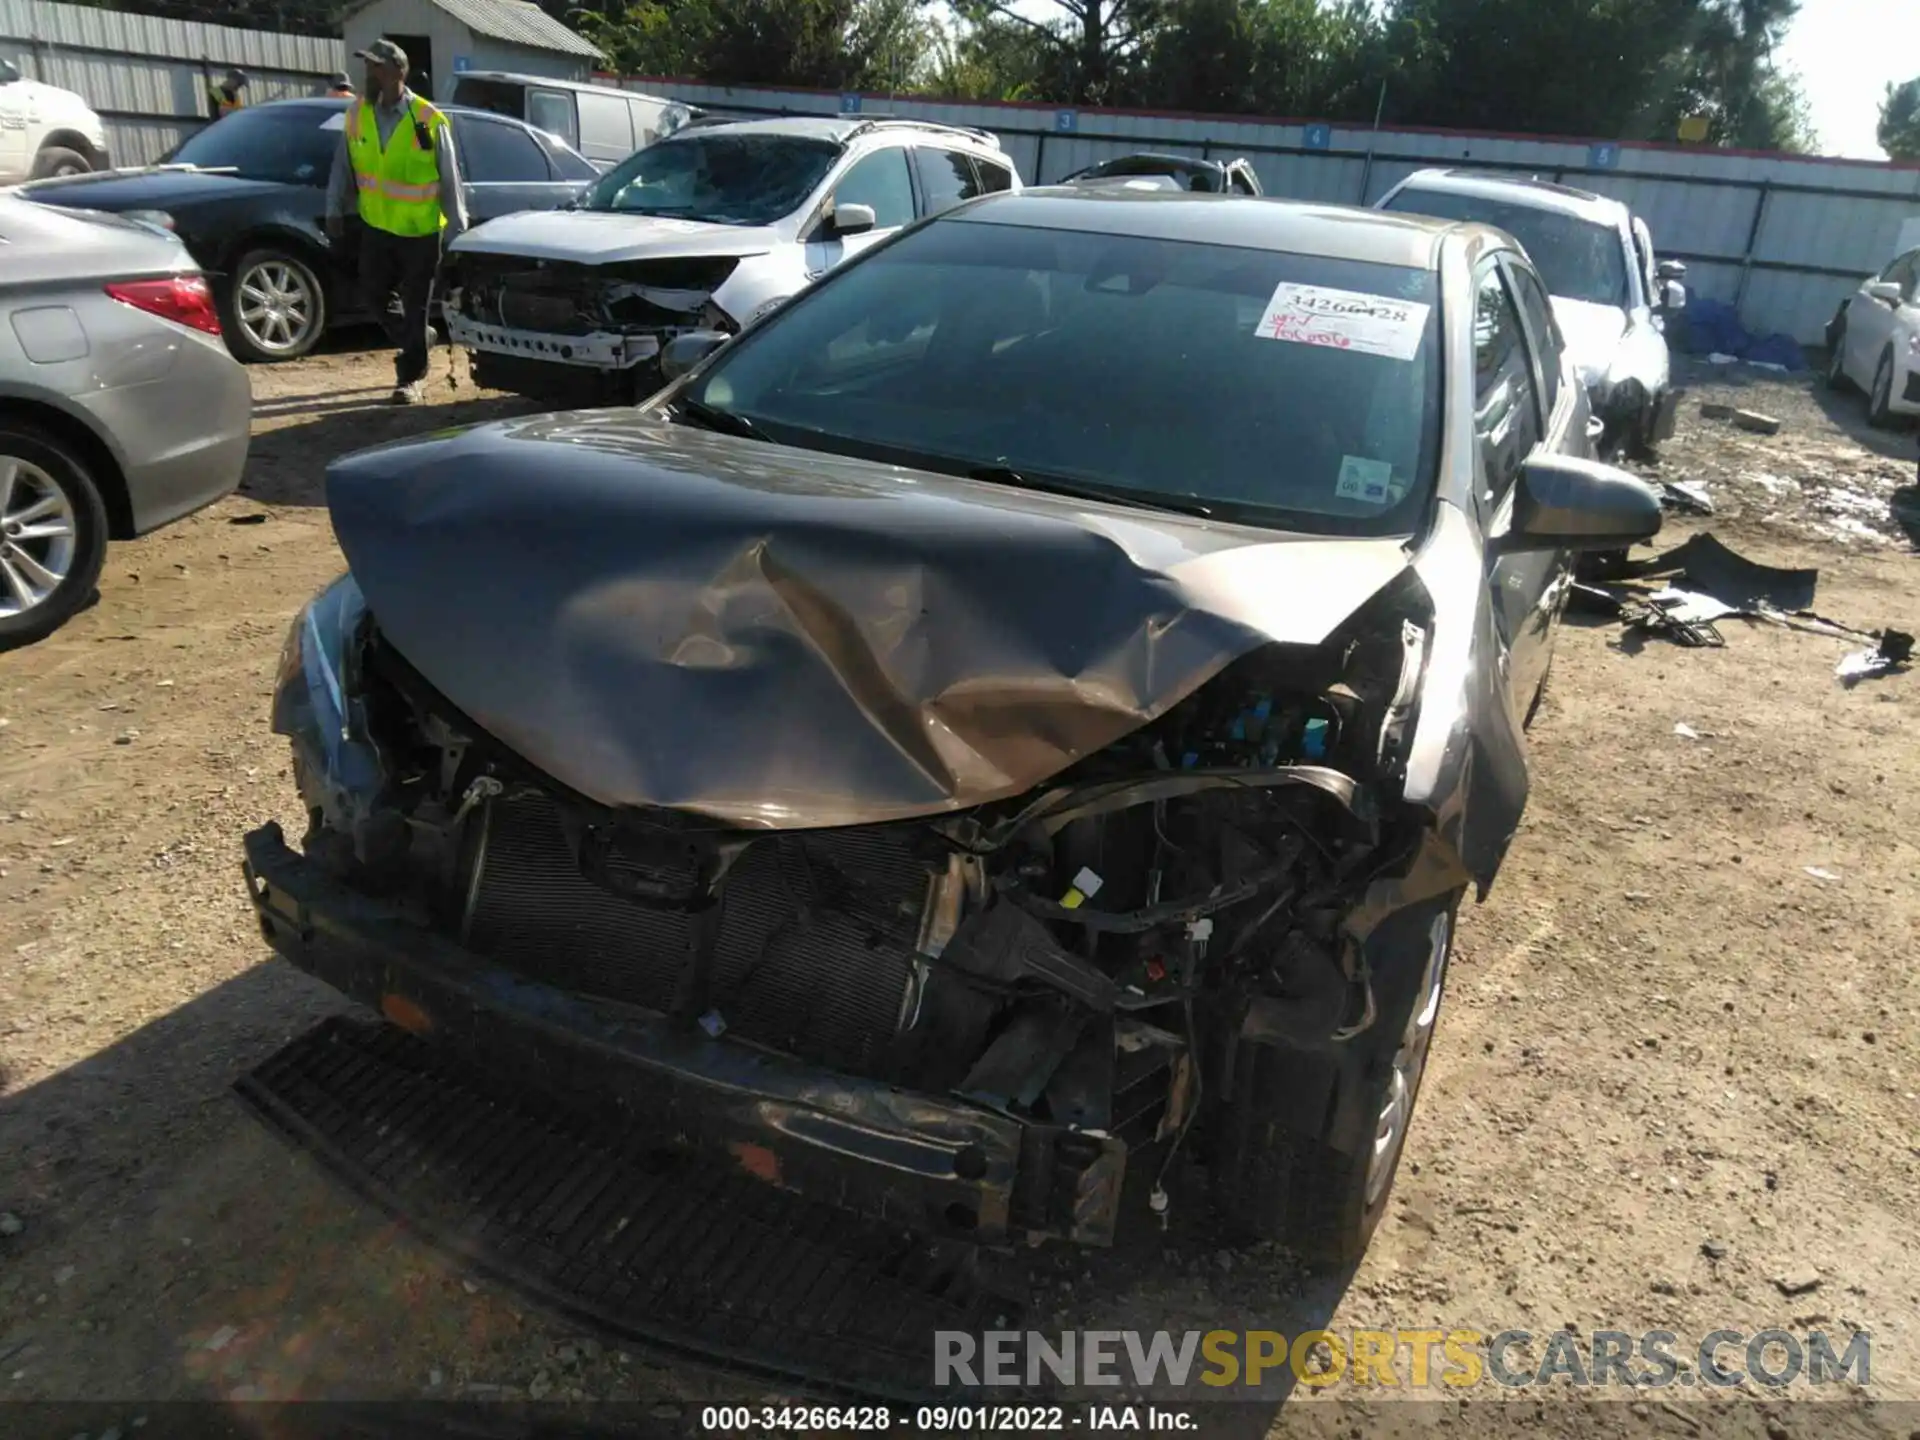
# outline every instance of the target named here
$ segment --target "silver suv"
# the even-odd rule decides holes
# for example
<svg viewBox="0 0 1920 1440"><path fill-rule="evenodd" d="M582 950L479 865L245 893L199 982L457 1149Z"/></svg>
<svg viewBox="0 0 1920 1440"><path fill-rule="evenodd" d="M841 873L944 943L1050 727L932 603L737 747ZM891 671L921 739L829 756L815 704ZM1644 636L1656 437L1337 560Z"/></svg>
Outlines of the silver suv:
<svg viewBox="0 0 1920 1440"><path fill-rule="evenodd" d="M734 334L837 265L915 220L982 194L1021 189L1016 170L990 133L924 122L851 116L736 121L699 119L615 166L571 211L501 217L461 235L451 247L447 316L451 338L472 352L477 383L575 404L634 398L656 382L660 350L677 335L698 331Z"/></svg>

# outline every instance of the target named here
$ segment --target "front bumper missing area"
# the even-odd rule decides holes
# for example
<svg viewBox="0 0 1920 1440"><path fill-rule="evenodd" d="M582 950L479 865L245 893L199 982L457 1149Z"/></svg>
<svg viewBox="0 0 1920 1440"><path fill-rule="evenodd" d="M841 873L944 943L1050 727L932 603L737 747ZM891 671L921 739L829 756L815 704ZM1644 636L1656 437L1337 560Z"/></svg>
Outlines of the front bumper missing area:
<svg viewBox="0 0 1920 1440"><path fill-rule="evenodd" d="M655 359L661 348L660 336L596 332L581 336L557 335L476 322L450 308L445 316L450 337L455 344L477 351L595 369L626 370Z"/></svg>
<svg viewBox="0 0 1920 1440"><path fill-rule="evenodd" d="M1096 1245L1111 1243L1127 1149L1119 1139L1030 1122L965 1102L832 1073L732 1041L713 1039L671 1018L558 990L493 965L407 918L400 908L345 887L289 847L276 823L246 835L244 874L262 932L279 955L401 1026L499 1075L507 1075L639 1138L726 1157L751 1178L925 1233L994 1243L1027 1232Z"/></svg>

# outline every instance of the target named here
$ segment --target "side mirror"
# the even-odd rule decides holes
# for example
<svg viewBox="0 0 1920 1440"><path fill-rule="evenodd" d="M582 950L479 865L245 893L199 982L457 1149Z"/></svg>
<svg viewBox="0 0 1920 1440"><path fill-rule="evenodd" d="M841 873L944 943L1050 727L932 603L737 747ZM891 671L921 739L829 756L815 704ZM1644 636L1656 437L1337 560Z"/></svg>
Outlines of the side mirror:
<svg viewBox="0 0 1920 1440"><path fill-rule="evenodd" d="M828 229L834 236L848 236L869 232L876 228L877 218L873 207L860 204L836 204L828 215Z"/></svg>
<svg viewBox="0 0 1920 1440"><path fill-rule="evenodd" d="M690 372L731 338L727 333L715 330L697 330L684 333L671 339L661 351L659 365L664 379L671 382Z"/></svg>
<svg viewBox="0 0 1920 1440"><path fill-rule="evenodd" d="M5 60L0 60L0 85L10 84L21 80L21 72L12 62Z"/></svg>
<svg viewBox="0 0 1920 1440"><path fill-rule="evenodd" d="M1660 285L1659 308L1666 312L1677 312L1685 309L1687 302L1687 291L1683 285L1674 280L1663 280Z"/></svg>
<svg viewBox="0 0 1920 1440"><path fill-rule="evenodd" d="M1656 268L1657 278L1663 281L1673 281L1683 279L1687 272L1687 266L1681 261L1669 259L1659 262Z"/></svg>
<svg viewBox="0 0 1920 1440"><path fill-rule="evenodd" d="M1557 454L1538 454L1524 463L1517 479L1510 530L1496 541L1501 552L1557 550L1620 550L1658 534L1662 525L1662 503L1653 488L1629 473L1596 461Z"/></svg>
<svg viewBox="0 0 1920 1440"><path fill-rule="evenodd" d="M1868 297L1897 309L1903 303L1904 293L1901 286L1895 282L1873 281L1864 288Z"/></svg>

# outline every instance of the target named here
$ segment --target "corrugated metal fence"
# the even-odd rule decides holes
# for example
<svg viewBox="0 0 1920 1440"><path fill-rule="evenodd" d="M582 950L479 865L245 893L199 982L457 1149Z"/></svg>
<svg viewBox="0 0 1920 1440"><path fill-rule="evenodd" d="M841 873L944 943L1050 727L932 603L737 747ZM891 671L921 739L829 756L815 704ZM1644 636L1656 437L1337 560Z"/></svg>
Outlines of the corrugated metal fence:
<svg viewBox="0 0 1920 1440"><path fill-rule="evenodd" d="M1687 261L1693 292L1733 303L1750 329L1817 344L1839 300L1892 258L1903 220L1920 215L1920 167L1694 150L1671 147L1409 130L1381 130L1308 122L1064 109L1026 105L966 104L754 88L720 88L679 81L633 78L621 83L722 111L780 114L879 112L988 129L997 134L1027 183L1045 183L1101 160L1142 149L1217 158L1246 157L1271 195L1328 202L1371 203L1413 170L1430 165L1460 165L1547 177L1621 199L1646 218L1660 254Z"/></svg>
<svg viewBox="0 0 1920 1440"><path fill-rule="evenodd" d="M340 40L262 32L34 0L0 0L0 55L15 61L24 75L83 95L103 119L115 164L143 164L156 159L207 121L205 92L208 81L236 64L248 73L251 102L318 94L329 76L345 67L345 46Z"/></svg>

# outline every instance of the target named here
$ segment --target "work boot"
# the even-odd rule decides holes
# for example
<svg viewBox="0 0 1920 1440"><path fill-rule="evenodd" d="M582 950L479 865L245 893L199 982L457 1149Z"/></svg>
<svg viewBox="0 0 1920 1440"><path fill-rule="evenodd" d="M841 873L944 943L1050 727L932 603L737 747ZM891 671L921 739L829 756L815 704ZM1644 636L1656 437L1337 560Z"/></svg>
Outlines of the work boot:
<svg viewBox="0 0 1920 1440"><path fill-rule="evenodd" d="M390 398L390 403L397 406L414 405L424 402L423 383L417 380L396 386Z"/></svg>

